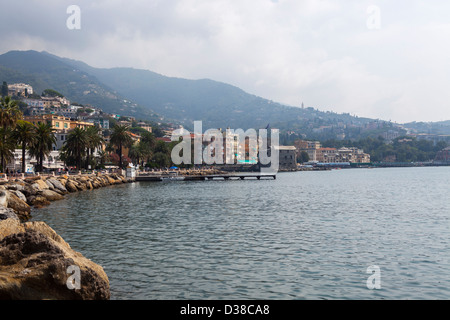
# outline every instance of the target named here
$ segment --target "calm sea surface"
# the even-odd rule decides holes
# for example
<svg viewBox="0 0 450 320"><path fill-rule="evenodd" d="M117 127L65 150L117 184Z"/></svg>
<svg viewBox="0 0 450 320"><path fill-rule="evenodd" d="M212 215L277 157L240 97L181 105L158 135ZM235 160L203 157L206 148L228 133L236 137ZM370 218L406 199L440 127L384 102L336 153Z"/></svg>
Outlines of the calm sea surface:
<svg viewBox="0 0 450 320"><path fill-rule="evenodd" d="M143 182L114 186L67 195L65 200L54 202L48 207L33 211L33 220L45 221L75 249L104 268L109 278L112 299L321 299L450 299L450 167L428 168L353 169L316 172L279 173L276 180ZM380 289L368 290L367 281L372 274L367 272L368 266L379 266Z"/></svg>

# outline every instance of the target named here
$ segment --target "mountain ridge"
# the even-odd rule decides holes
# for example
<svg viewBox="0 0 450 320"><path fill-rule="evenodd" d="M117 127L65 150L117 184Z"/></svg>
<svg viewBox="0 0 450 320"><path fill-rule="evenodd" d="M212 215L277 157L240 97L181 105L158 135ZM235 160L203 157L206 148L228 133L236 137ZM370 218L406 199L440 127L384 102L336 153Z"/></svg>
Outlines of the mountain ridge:
<svg viewBox="0 0 450 320"><path fill-rule="evenodd" d="M135 114L153 121L156 116L152 110L128 103L124 102L127 99L118 94L115 90L105 85L93 76L80 70L75 69L70 65L52 57L52 56L32 50L26 51L10 51L4 54L0 55L0 80L10 82L26 82L33 86L35 92L39 93L48 88L54 89L60 92L74 102L96 106L101 108L108 112L121 114L125 111L128 111L130 116Z"/></svg>
<svg viewBox="0 0 450 320"><path fill-rule="evenodd" d="M297 137L313 139L323 139L339 137L350 139L358 139L370 122L378 122L373 131L374 136L385 130L401 130L398 125L383 120L352 116L347 113L340 114L330 111L321 111L311 107L303 108L285 105L248 93L233 85L209 79L188 79L165 76L152 71L127 67L107 68L95 68L82 61L57 56L45 51L41 52L32 50L24 51L15 50L0 55L0 80L12 82L29 82L39 92L48 88L57 90L73 101L100 107L106 112L132 116L151 121L181 124L191 130L194 121L203 121L204 128L264 128L269 124ZM446 133L447 124L443 125Z"/></svg>

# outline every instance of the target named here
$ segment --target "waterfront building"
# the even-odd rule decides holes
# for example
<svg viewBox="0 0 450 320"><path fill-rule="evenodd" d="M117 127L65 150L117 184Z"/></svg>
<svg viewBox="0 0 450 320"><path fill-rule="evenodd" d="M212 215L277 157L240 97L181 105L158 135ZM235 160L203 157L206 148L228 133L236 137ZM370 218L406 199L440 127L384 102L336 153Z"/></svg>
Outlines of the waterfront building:
<svg viewBox="0 0 450 320"><path fill-rule="evenodd" d="M316 150L320 148L321 148L321 143L318 141L307 141L308 150L309 149L316 149Z"/></svg>
<svg viewBox="0 0 450 320"><path fill-rule="evenodd" d="M293 145L297 148L296 149L297 154L299 154L303 151L307 152L309 159L309 161L314 162L320 161L318 160L321 156L319 151L318 151L321 147L321 143L318 141L316 141L296 140Z"/></svg>
<svg viewBox="0 0 450 320"><path fill-rule="evenodd" d="M22 167L22 149L15 149L13 152L13 156L8 162L6 166L6 168L10 173L11 171L16 172L21 171ZM30 173L33 172L33 168L34 168L33 164L31 163L32 159L30 155L26 151L25 156L25 171Z"/></svg>
<svg viewBox="0 0 450 320"><path fill-rule="evenodd" d="M258 161L257 157L258 153L258 140L250 141L250 136L241 136L237 133L231 130L227 130L223 132L223 146L224 164L237 164L252 165L257 163Z"/></svg>
<svg viewBox="0 0 450 320"><path fill-rule="evenodd" d="M333 148L323 148L320 142L316 141L298 140L294 142L294 145L298 154L303 151L307 152L310 162L329 163L370 163L370 155L366 153L362 150L354 147L349 148L345 147L339 149Z"/></svg>
<svg viewBox="0 0 450 320"><path fill-rule="evenodd" d="M335 163L338 157L338 153L336 148L319 148L317 149L316 150L316 159L318 162L329 163Z"/></svg>
<svg viewBox="0 0 450 320"><path fill-rule="evenodd" d="M360 163L369 163L370 161L370 155L365 153L362 149L359 149L354 147L346 148L348 147L344 147L339 149L338 150L338 154L335 162L339 162Z"/></svg>
<svg viewBox="0 0 450 320"><path fill-rule="evenodd" d="M307 150L308 148L308 141L299 139L299 140L294 141L294 146L296 147L297 151L297 152Z"/></svg>
<svg viewBox="0 0 450 320"><path fill-rule="evenodd" d="M297 160L296 162L297 154L297 150L295 146L276 146L278 147L274 147L279 150L279 169L282 170L296 170L297 168Z"/></svg>
<svg viewBox="0 0 450 320"><path fill-rule="evenodd" d="M59 150L54 149L50 153L48 157L44 157L43 165L44 169L55 170L59 170L64 168L64 163L60 159L60 154ZM13 157L7 164L6 168L11 172L20 172L22 168L22 149L15 149L13 153ZM25 169L26 173L34 173L34 169L37 164L37 160L33 157L30 156L28 152L26 152L25 157Z"/></svg>

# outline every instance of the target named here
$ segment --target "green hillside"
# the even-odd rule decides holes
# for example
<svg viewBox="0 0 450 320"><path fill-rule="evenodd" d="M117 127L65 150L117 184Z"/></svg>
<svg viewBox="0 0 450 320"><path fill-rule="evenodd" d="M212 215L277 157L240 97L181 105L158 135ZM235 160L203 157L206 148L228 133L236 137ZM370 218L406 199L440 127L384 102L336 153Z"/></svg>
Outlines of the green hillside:
<svg viewBox="0 0 450 320"><path fill-rule="evenodd" d="M323 125L336 123L342 121L346 123L359 124L367 123L373 119L352 117L348 114L341 114L319 111L312 108L300 108L283 105L248 93L237 87L228 84L207 79L194 80L163 76L152 71L129 68L113 68L107 69L95 68L79 61L54 56L47 54L91 75L95 76L98 80L112 88L122 95L136 102L170 118L178 119L188 126L195 120L202 120L207 127L255 128L264 127L269 123L282 129L298 128L303 127L306 131L311 120Z"/></svg>
<svg viewBox="0 0 450 320"><path fill-rule="evenodd" d="M93 76L59 60L49 55L33 51L11 51L0 56L0 80L10 83L19 82L27 83L33 86L35 92L39 94L44 90L50 88L62 93L65 96L72 101L84 104L89 104L100 108L107 112L144 118L151 120L159 118L153 111L128 101L124 102L126 99L110 88L99 81Z"/></svg>
<svg viewBox="0 0 450 320"><path fill-rule="evenodd" d="M272 128L280 128L286 140L302 138L325 140L344 136L348 139L357 139L368 136L377 136L384 131L394 129L391 123L380 121L381 125L377 125L375 129L367 129L367 124L376 120L331 112L320 111L311 107L301 108L283 105L245 92L235 86L207 79L193 80L169 77L149 71L130 68L117 68L105 69L92 67L83 62L59 57L46 52L26 51L11 51L0 56L0 81L15 82L25 82L31 84L37 93L49 88L59 91L71 100L83 104L90 104L101 108L107 112L134 116L138 118L155 121L180 123L192 130L193 121L199 120L203 121L203 128L265 128L269 123Z"/></svg>

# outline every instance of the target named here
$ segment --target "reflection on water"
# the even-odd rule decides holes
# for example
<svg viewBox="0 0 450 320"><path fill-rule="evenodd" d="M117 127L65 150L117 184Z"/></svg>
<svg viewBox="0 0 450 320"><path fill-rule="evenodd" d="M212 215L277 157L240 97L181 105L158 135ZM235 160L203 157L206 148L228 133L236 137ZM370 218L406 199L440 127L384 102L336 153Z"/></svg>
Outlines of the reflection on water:
<svg viewBox="0 0 450 320"><path fill-rule="evenodd" d="M65 200L54 202L49 207L33 211L34 220L43 220L53 228L76 250L104 267L110 281L112 299L436 299L450 299L449 230L450 211L448 205L450 168L399 168L395 169L359 169L310 172L280 173L275 180L203 181L160 183L143 182L110 187L68 195ZM380 266L381 273L381 290L368 290L366 268L372 265Z"/></svg>

